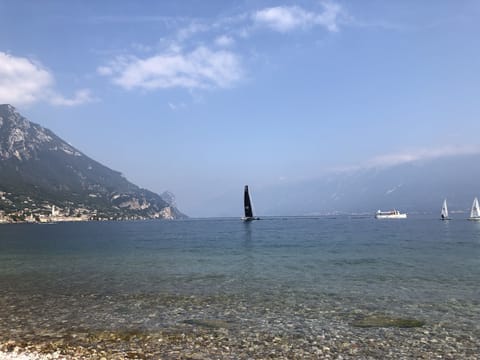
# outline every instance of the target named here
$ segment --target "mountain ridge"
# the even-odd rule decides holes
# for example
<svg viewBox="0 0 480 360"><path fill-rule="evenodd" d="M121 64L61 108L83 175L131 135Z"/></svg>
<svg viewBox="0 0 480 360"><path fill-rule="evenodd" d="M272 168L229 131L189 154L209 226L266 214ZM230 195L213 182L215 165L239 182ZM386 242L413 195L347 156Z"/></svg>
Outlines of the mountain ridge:
<svg viewBox="0 0 480 360"><path fill-rule="evenodd" d="M378 210L390 210L395 208L408 213L424 213L439 214L443 200L447 199L450 212L468 212L475 196L480 197L480 186L477 179L480 179L480 167L476 166L480 153L468 153L454 154L415 160L387 166L371 166L347 170L326 172L318 177L306 180L293 181L283 180L277 184L257 185L252 181L248 182L253 191L251 199L257 216L310 216L340 214L373 214ZM242 186L215 197L208 199L210 212L204 216L242 216Z"/></svg>
<svg viewBox="0 0 480 360"><path fill-rule="evenodd" d="M9 201L0 201L0 209L5 212L20 211L23 203L31 212L32 203L39 208L46 208L53 205L62 209L81 209L96 218L121 219L146 219L151 218L174 219L187 217L175 207L166 202L160 195L131 183L119 172L111 169L92 159L63 140L51 131L25 118L10 104L0 105L0 190Z"/></svg>
<svg viewBox="0 0 480 360"><path fill-rule="evenodd" d="M444 198L448 199L450 209L454 211L468 211L474 197L479 195L480 189L476 179L480 178L480 169L472 165L478 161L478 154L463 154L446 156L425 160L418 160L390 166L360 169L354 171L333 173L317 179L298 183L280 186L262 191L257 191L257 203L273 204L270 199L277 198L277 204L263 208L266 213L322 214L341 213L374 213L377 209L388 210L395 208L408 212L439 212ZM287 194L293 194L291 201L278 197L280 193Z"/></svg>

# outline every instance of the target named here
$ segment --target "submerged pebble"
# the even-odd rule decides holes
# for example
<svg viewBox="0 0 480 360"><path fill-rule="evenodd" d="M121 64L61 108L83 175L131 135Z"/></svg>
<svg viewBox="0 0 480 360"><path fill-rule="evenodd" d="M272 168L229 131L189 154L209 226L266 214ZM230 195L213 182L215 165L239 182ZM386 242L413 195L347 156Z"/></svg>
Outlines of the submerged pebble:
<svg viewBox="0 0 480 360"><path fill-rule="evenodd" d="M179 359L316 359L320 358L371 359L425 358L476 359L480 351L480 330L471 325L417 320L413 317L398 317L372 313L361 308L353 308L347 299L319 298L307 303L297 302L293 307L290 301L234 296L171 296L132 295L125 297L116 297L117 304L109 297L85 297L92 300L79 305L77 297L62 297L45 309L20 297L15 301L0 297L0 304L8 305L10 312L0 314L0 351L11 354L27 353L38 354L38 359ZM119 305L131 311L117 314L114 307ZM131 309L155 309L157 316L151 317L152 311L136 312ZM80 313L67 319L68 309L75 309ZM174 311L180 307L183 311Z"/></svg>
<svg viewBox="0 0 480 360"><path fill-rule="evenodd" d="M426 324L424 321L413 319L407 318L393 317L386 315L371 315L355 321L351 324L356 327L361 327L365 328L370 327L387 327L408 328L421 327Z"/></svg>

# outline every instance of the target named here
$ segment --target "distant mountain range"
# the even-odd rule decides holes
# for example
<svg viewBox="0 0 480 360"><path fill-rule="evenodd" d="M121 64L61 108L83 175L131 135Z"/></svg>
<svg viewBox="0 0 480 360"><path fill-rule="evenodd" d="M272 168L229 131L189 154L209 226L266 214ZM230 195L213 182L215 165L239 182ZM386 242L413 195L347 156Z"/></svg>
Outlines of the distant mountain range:
<svg viewBox="0 0 480 360"><path fill-rule="evenodd" d="M480 155L457 155L410 162L388 167L367 168L359 170L331 173L315 180L282 185L257 191L255 202L266 214L305 215L311 214L354 213L372 213L379 209L388 210L395 208L406 212L439 213L443 199L447 198L450 211L468 211L475 196L480 196L480 167L476 165Z"/></svg>
<svg viewBox="0 0 480 360"><path fill-rule="evenodd" d="M445 156L408 162L396 165L379 167L371 167L355 170L331 172L317 178L306 181L286 182L279 184L260 187L253 183L249 184L255 213L262 216L292 215L361 214L372 214L379 209L384 210L396 209L410 213L426 213L439 214L443 200L447 198L450 212L469 212L474 196L480 197L480 168L477 164L480 154ZM242 216L242 187L234 194L230 192L208 202L212 209L218 209L218 216Z"/></svg>
<svg viewBox="0 0 480 360"><path fill-rule="evenodd" d="M155 193L132 184L122 174L107 167L90 158L57 136L53 132L27 120L10 105L0 105L0 209L7 213L25 208L30 210L48 208L54 205L58 208L87 212L100 218L123 219L156 218L173 219L186 217L176 207L173 194L165 193L166 199Z"/></svg>

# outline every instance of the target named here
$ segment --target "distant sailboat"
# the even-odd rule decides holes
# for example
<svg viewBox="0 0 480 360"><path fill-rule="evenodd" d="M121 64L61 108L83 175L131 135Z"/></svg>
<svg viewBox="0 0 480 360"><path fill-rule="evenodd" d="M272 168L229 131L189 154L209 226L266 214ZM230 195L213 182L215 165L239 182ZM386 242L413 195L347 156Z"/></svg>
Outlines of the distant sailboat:
<svg viewBox="0 0 480 360"><path fill-rule="evenodd" d="M259 218L253 216L253 211L249 194L248 185L245 185L244 194L244 217L242 217L242 220L245 221L259 220Z"/></svg>
<svg viewBox="0 0 480 360"><path fill-rule="evenodd" d="M445 199L442 205L441 214L441 219L444 220L450 220L448 214L448 210L447 203L446 199Z"/></svg>
<svg viewBox="0 0 480 360"><path fill-rule="evenodd" d="M469 220L480 221L480 208L479 203L477 197L475 197L475 198L472 205L470 216L468 219Z"/></svg>

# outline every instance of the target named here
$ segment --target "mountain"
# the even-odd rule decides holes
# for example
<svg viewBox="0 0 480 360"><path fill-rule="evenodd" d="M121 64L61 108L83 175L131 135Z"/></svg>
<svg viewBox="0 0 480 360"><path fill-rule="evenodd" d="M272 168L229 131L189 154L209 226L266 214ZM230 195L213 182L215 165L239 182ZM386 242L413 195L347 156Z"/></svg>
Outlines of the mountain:
<svg viewBox="0 0 480 360"><path fill-rule="evenodd" d="M249 183L252 194L252 200L255 214L261 216L292 216L338 214L372 214L379 209L384 210L396 209L410 213L424 213L439 214L443 200L447 198L450 212L469 212L474 196L480 197L480 167L476 166L479 160L480 154L462 154L412 161L390 166L360 168L355 170L330 172L313 179L302 181L283 182L275 185L257 186L253 183ZM238 186L234 192L230 191L206 202L217 214L205 214L212 216L243 216L243 186Z"/></svg>
<svg viewBox="0 0 480 360"><path fill-rule="evenodd" d="M168 205L175 207L177 207L176 201L176 197L175 196L172 192L168 191L164 191L160 196Z"/></svg>
<svg viewBox="0 0 480 360"><path fill-rule="evenodd" d="M176 207L169 204L159 195L146 189L142 189L128 181L122 174L107 167L90 158L64 141L49 130L29 121L21 115L10 105L0 105L0 209L7 213L25 208L32 209L50 209L51 205L77 215L81 212L91 214L98 218L120 219L131 218L158 218L173 219L186 217Z"/></svg>
<svg viewBox="0 0 480 360"><path fill-rule="evenodd" d="M479 158L479 154L447 156L425 160L421 160L385 167L370 168L326 174L318 179L257 189L255 196L258 213L277 215L299 215L345 213L367 213L372 214L379 209L387 210L395 208L406 212L439 213L443 199L447 197L450 211L468 211L475 196L480 196L480 167L475 166Z"/></svg>

